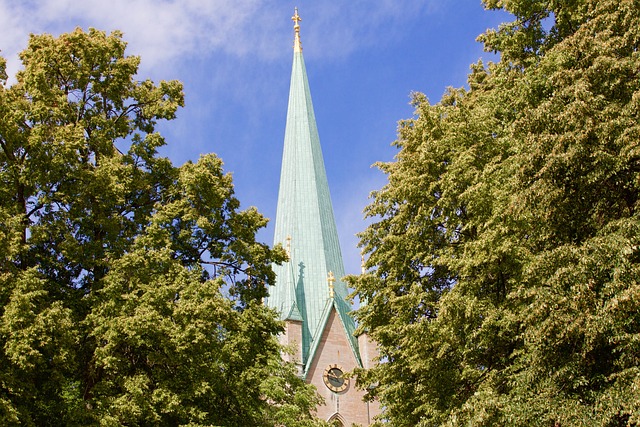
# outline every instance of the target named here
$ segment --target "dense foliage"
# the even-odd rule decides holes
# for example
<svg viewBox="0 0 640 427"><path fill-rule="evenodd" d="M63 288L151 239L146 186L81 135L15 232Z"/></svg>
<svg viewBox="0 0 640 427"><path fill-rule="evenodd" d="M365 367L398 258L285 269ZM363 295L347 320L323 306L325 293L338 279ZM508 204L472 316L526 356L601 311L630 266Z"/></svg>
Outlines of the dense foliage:
<svg viewBox="0 0 640 427"><path fill-rule="evenodd" d="M304 426L317 424L310 415L317 402L316 393L298 378L292 366L281 363L281 349L275 337L283 327L261 301L274 277L270 265L285 258L282 248L271 249L255 240L255 234L267 221L254 209L240 210L229 175L223 173L221 160L211 154L177 168L156 153L165 140L154 130L157 120L172 119L183 102L182 84L174 82L135 81L139 58L125 55L125 44L119 34L77 30L57 38L47 35L31 36L28 47L21 55L24 66L15 84L7 86L4 59L0 63L0 171L0 424L5 426L146 425Z"/></svg>
<svg viewBox="0 0 640 427"><path fill-rule="evenodd" d="M480 36L487 49L501 53L500 62L472 65L468 89L451 89L433 106L421 94L415 94L415 117L400 122L397 160L378 165L388 176L388 184L375 193L365 213L374 221L360 236L367 258L368 273L348 279L367 304L356 312L361 324L380 345L382 363L360 376L361 385L373 385L370 396L377 396L386 408L385 417L395 426L501 426L627 426L640 424L640 30L640 2L633 0L544 1L540 0L484 0L487 8L505 8L515 20Z"/></svg>

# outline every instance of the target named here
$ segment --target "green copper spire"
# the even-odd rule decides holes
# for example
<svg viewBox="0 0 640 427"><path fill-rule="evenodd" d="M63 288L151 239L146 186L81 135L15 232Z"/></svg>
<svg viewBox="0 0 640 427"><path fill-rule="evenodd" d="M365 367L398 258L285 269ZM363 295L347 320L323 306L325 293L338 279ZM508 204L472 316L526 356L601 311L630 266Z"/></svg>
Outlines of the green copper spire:
<svg viewBox="0 0 640 427"><path fill-rule="evenodd" d="M270 295L266 303L279 311L283 319L302 320L302 361L306 372L311 362L332 308L336 309L357 361L360 365L357 341L353 334L355 327L353 320L348 313L352 309L346 300L348 291L345 284L340 279L344 274L344 268L320 143L300 41L300 19L296 9L294 17L294 50L280 183L275 228L274 243L279 243L286 247L290 255L290 261L274 268L277 275L276 285L270 288Z"/></svg>

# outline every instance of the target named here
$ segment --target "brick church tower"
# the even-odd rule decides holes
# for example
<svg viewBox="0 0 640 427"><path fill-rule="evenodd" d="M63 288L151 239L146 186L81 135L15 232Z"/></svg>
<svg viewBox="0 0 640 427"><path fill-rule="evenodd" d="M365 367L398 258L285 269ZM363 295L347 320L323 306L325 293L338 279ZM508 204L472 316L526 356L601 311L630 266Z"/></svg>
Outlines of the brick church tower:
<svg viewBox="0 0 640 427"><path fill-rule="evenodd" d="M290 358L298 365L300 374L308 383L314 384L326 403L317 408L317 416L340 426L350 426L354 423L367 426L379 412L378 402L368 403L363 401L364 392L355 388L354 379L343 378L342 374L358 367L368 367L376 355L376 348L366 334L354 336L355 324L349 313L352 308L347 299L347 287L341 280L345 273L318 133L300 41L300 19L296 9L294 17L294 50L275 229L274 242L283 244L289 255L289 262L274 267L277 275L276 285L269 289L268 305L278 310L287 327L282 341L296 350Z"/></svg>

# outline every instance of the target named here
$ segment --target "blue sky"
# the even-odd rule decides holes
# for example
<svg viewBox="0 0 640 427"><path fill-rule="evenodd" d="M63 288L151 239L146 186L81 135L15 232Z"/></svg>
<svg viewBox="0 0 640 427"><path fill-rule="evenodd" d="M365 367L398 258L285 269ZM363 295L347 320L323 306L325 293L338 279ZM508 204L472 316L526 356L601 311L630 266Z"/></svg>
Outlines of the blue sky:
<svg viewBox="0 0 640 427"><path fill-rule="evenodd" d="M56 35L81 27L123 31L129 54L142 56L139 79L165 80L177 79L185 83L186 107L178 112L178 119L159 126L169 145L161 151L177 165L214 151L225 161L225 169L233 173L237 196L245 207L255 206L270 219L275 216L292 56L293 31L291 19L294 7L299 7L303 50L347 273L359 273L360 256L355 235L366 227L362 214L370 192L385 185L385 176L371 165L377 161L393 161L397 121L411 117L410 93L423 92L435 104L448 86L465 86L470 64L481 58L493 59L475 39L479 34L509 19L506 13L484 10L480 0L296 0L83 0L0 0L0 54L7 59L10 77L20 68L17 53L26 47L29 34L46 32ZM262 241L272 243L272 225L259 235Z"/></svg>

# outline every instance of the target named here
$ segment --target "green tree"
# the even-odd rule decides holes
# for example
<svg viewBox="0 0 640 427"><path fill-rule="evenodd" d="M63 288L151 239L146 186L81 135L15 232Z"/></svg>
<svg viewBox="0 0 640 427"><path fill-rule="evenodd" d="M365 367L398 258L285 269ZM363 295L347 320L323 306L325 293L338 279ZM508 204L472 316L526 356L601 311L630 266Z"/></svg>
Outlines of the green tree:
<svg viewBox="0 0 640 427"><path fill-rule="evenodd" d="M240 211L231 180L216 155L204 155L198 162L176 167L156 152L166 142L154 129L158 120L171 120L184 101L180 82L136 81L139 57L126 56L121 34L79 30L59 36L33 35L21 56L24 67L14 84L7 87L4 60L0 63L0 202L0 420L3 425L145 425L308 426L317 424L310 414L317 404L316 392L296 376L293 366L282 363L276 335L283 329L275 314L260 303L274 277L270 264L284 260L284 251L255 241L255 235L267 220L253 208Z"/></svg>
<svg viewBox="0 0 640 427"><path fill-rule="evenodd" d="M468 89L449 89L438 104L432 105L420 94L415 95L416 116L400 123L397 161L379 165L388 176L388 184L375 194L365 213L375 221L360 236L367 257L368 273L348 279L367 304L356 312L360 323L380 345L382 364L359 375L361 385L375 384L370 393L380 399L393 426L468 425L568 426L573 425L627 426L640 424L640 263L638 193L640 186L640 4L632 0L564 1L484 1L487 8L505 8L515 19L479 37L487 48L502 54L498 63L472 65Z"/></svg>

